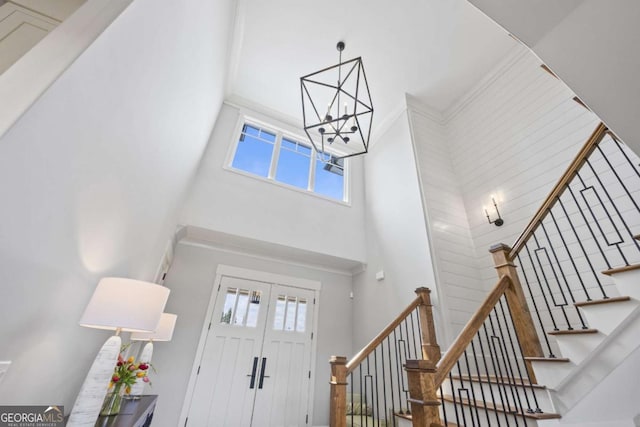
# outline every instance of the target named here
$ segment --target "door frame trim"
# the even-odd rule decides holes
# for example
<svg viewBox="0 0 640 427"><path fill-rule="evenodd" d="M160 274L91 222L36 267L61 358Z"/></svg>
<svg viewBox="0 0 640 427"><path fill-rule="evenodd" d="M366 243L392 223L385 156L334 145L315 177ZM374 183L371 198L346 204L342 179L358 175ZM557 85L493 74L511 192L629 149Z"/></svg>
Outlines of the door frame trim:
<svg viewBox="0 0 640 427"><path fill-rule="evenodd" d="M209 325L219 292L217 288L221 283L223 277L232 277L310 290L314 291L314 298L315 302L313 313L314 319L312 329L310 368L312 373L309 383L308 400L307 404L309 420L313 420L314 398L316 371L317 336L319 308L319 295L322 285L320 281L250 269L222 264L218 264L215 278L212 283L211 292L197 347L179 420L179 426L184 426L191 406L198 373L198 368L202 359L209 329Z"/></svg>

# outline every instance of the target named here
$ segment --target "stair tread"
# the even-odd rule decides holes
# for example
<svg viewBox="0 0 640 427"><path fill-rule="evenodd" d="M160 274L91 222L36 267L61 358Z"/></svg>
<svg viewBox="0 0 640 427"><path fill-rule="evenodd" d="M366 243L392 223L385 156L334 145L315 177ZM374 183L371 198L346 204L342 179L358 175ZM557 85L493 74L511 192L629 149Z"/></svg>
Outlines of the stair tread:
<svg viewBox="0 0 640 427"><path fill-rule="evenodd" d="M547 388L543 385L528 382L530 380L519 378L511 378L499 377L492 375L489 376L485 375L478 376L476 375L467 376L453 375L452 378L456 380L469 381L487 383L497 383L516 386L521 387L530 387L543 389Z"/></svg>
<svg viewBox="0 0 640 427"><path fill-rule="evenodd" d="M547 334L550 335L566 335L585 334L593 334L598 332L598 330L596 329L574 329L572 330L568 330L548 331Z"/></svg>
<svg viewBox="0 0 640 427"><path fill-rule="evenodd" d="M631 265L614 268L600 272L603 274L608 275L612 275L618 273L640 269L640 264L635 264Z"/></svg>
<svg viewBox="0 0 640 427"><path fill-rule="evenodd" d="M561 362L565 363L566 362L570 362L570 359L566 358L562 358L542 357L525 357L524 359L528 361L547 362Z"/></svg>
<svg viewBox="0 0 640 427"><path fill-rule="evenodd" d="M486 409L501 412L512 414L518 414L528 418L541 420L542 419L551 419L560 418L560 414L550 413L532 413L526 412L522 413L515 409L506 408L502 405L498 404L494 404L490 402L486 402L479 399L476 399L477 404L482 408L486 407ZM465 398L461 399L457 398L455 402L460 403L464 405L471 406L475 406L472 402ZM454 397L449 395L443 395L442 399L449 402L454 402Z"/></svg>
<svg viewBox="0 0 640 427"><path fill-rule="evenodd" d="M574 303L575 306L578 307L590 306L603 304L619 302L629 301L632 299L628 296L621 296L619 297L610 297L610 298L594 300Z"/></svg>

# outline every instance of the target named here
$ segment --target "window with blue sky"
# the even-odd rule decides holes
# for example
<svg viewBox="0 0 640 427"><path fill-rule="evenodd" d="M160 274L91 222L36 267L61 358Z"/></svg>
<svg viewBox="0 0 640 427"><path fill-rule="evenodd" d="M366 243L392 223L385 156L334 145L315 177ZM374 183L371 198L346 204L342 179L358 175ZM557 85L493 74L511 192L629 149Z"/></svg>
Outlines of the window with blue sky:
<svg viewBox="0 0 640 427"><path fill-rule="evenodd" d="M344 159L336 159L332 154L316 152L311 144L286 136L281 132L245 122L237 142L230 167L260 177L337 200L344 201L345 197L344 187L345 183L344 178L345 174Z"/></svg>

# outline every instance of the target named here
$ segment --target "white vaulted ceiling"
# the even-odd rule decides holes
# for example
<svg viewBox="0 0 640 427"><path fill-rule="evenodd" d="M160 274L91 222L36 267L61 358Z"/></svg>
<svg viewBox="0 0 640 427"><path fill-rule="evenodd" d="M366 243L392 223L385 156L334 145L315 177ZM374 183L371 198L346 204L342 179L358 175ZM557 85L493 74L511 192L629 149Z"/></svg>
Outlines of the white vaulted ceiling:
<svg viewBox="0 0 640 427"><path fill-rule="evenodd" d="M516 43L509 35L464 0L327 0L320 2L300 0L239 0L229 73L228 96L244 98L297 120L301 118L299 77L338 62L337 41L345 40L344 60L362 55L375 107L375 121L379 123L403 102L404 94L409 93L433 108L443 111L458 99L487 73Z"/></svg>

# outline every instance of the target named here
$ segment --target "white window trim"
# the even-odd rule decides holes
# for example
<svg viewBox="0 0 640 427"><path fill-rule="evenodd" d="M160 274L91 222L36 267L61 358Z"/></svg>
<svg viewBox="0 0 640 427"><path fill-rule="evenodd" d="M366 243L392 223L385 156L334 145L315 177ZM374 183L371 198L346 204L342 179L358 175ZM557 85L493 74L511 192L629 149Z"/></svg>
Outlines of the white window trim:
<svg viewBox="0 0 640 427"><path fill-rule="evenodd" d="M268 183L284 188L346 206L351 206L350 181L351 174L350 159L345 157L343 168L343 200L337 199L321 194L315 192L311 190L315 184L315 177L317 152L311 143L308 143L308 138L285 129L280 125L272 123L268 123L251 115L241 111L239 115L227 155L223 168L227 171ZM273 153L267 178L232 167L236 152L242 130L246 123L276 134L276 140L274 144ZM281 182L275 179L280 152L282 138L290 139L308 145L311 149L311 154L308 185L306 189ZM327 154L332 154L328 150Z"/></svg>

